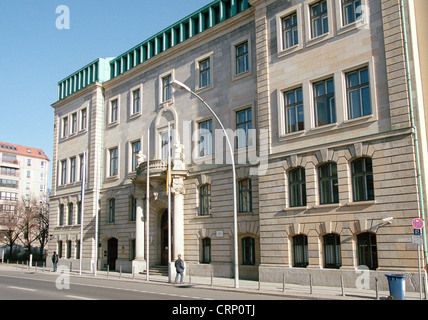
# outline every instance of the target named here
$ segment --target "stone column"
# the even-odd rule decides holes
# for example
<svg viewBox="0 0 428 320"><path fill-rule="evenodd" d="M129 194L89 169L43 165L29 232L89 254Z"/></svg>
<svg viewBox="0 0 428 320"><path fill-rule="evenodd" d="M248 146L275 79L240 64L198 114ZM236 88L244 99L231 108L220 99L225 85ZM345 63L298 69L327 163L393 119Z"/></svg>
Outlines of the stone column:
<svg viewBox="0 0 428 320"><path fill-rule="evenodd" d="M144 207L144 200L139 197L137 198L136 217L136 223L135 244L135 248L136 256L132 264L136 274L145 270L146 269L146 265L144 257L145 249L145 225L143 209Z"/></svg>
<svg viewBox="0 0 428 320"><path fill-rule="evenodd" d="M173 224L173 235L174 239L173 248L173 259L175 260L180 253L184 259L184 183L182 177L174 177L173 181L172 190L174 198Z"/></svg>

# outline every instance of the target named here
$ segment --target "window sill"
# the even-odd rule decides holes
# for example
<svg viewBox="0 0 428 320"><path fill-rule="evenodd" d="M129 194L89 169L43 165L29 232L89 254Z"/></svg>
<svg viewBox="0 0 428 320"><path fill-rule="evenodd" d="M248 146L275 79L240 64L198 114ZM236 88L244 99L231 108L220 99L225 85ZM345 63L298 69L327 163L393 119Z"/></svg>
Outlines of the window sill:
<svg viewBox="0 0 428 320"><path fill-rule="evenodd" d="M310 208L307 206L301 206L297 207L288 207L283 210L287 212L295 211L299 211L303 212L308 210Z"/></svg>
<svg viewBox="0 0 428 320"><path fill-rule="evenodd" d="M289 140L299 138L304 135L305 135L306 131L304 130L294 132L285 134L279 137L280 140Z"/></svg>
<svg viewBox="0 0 428 320"><path fill-rule="evenodd" d="M343 205L345 207L364 206L371 206L376 204L376 200L369 200L367 201L351 202L349 202Z"/></svg>
<svg viewBox="0 0 428 320"><path fill-rule="evenodd" d="M279 59L297 52L303 49L303 46L300 44L298 44L280 51L277 56L278 58Z"/></svg>
<svg viewBox="0 0 428 320"><path fill-rule="evenodd" d="M141 116L141 112L137 112L137 113L130 115L129 118L130 121L138 118Z"/></svg>
<svg viewBox="0 0 428 320"><path fill-rule="evenodd" d="M338 123L336 122L334 123L328 124L316 127L310 129L310 132L319 131L323 131L323 130L327 131L334 128L338 126Z"/></svg>
<svg viewBox="0 0 428 320"><path fill-rule="evenodd" d="M358 124L362 122L366 122L371 120L375 121L373 113L368 115L359 117L351 119L345 120L344 119L343 125L345 125Z"/></svg>
<svg viewBox="0 0 428 320"><path fill-rule="evenodd" d="M212 218L212 215L211 214L205 215L199 215L199 214L195 216L195 218L200 219L205 219Z"/></svg>
<svg viewBox="0 0 428 320"><path fill-rule="evenodd" d="M306 47L309 47L320 43L326 41L331 38L333 37L333 35L331 31L327 33L325 33L316 37L310 38L306 43Z"/></svg>
<svg viewBox="0 0 428 320"><path fill-rule="evenodd" d="M329 204L319 204L312 207L311 209L324 209L333 208L337 208L341 207L341 204L339 203L333 203Z"/></svg>
<svg viewBox="0 0 428 320"><path fill-rule="evenodd" d="M113 122L111 122L107 124L107 129L113 128L119 125L119 122L117 121Z"/></svg>

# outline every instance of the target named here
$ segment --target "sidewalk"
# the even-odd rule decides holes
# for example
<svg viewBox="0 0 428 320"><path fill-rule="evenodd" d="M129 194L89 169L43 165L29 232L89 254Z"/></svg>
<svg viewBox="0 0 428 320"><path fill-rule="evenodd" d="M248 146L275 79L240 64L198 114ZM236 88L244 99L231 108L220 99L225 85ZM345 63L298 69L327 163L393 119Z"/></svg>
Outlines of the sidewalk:
<svg viewBox="0 0 428 320"><path fill-rule="evenodd" d="M344 288L342 293L342 287L311 286L307 285L285 284L285 292L283 283L272 283L247 280L239 280L239 288L235 288L234 279L214 277L186 276L182 286L189 286L208 289L261 294L279 296L286 298L297 298L311 300L376 300L376 292L374 287L369 290L350 288ZM116 271L97 271L97 278L119 281L129 281L147 283L145 275L140 274L134 275L127 273L120 273ZM31 267L29 270L27 266L6 265L0 263L0 267L18 271L28 271L46 273L52 272L49 268ZM167 276L149 274L149 283L163 285L175 285L168 282ZM93 273L84 270L80 276L78 270L71 270L70 275L76 277L94 277ZM406 300L420 300L420 292L405 292ZM378 291L378 300L385 300L389 295L389 291ZM421 298L425 299L424 294Z"/></svg>

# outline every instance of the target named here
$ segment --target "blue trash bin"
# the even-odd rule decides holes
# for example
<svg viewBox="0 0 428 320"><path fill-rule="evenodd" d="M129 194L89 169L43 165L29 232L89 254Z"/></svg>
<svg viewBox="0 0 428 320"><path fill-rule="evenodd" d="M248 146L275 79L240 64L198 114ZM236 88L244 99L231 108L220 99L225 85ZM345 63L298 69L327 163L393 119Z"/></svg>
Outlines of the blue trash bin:
<svg viewBox="0 0 428 320"><path fill-rule="evenodd" d="M405 290L406 292L405 285L405 280L406 276L404 275L392 274L385 274L388 280L390 295L394 300L405 300Z"/></svg>

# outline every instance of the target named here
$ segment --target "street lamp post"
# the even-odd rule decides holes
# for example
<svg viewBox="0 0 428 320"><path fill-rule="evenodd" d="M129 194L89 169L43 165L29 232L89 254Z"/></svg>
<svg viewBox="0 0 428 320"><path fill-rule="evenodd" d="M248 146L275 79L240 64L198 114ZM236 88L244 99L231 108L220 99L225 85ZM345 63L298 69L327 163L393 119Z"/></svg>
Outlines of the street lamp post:
<svg viewBox="0 0 428 320"><path fill-rule="evenodd" d="M235 284L235 288L239 288L239 279L238 256L238 236L237 213L237 199L236 174L236 170L234 157L234 153L231 142L223 125L216 113L213 110L201 97L180 81L173 79L170 84L175 88L183 89L193 95L197 98L203 103L216 119L220 125L223 131L226 138L227 145L231 155L232 166L233 180L233 218L234 240L234 268Z"/></svg>

